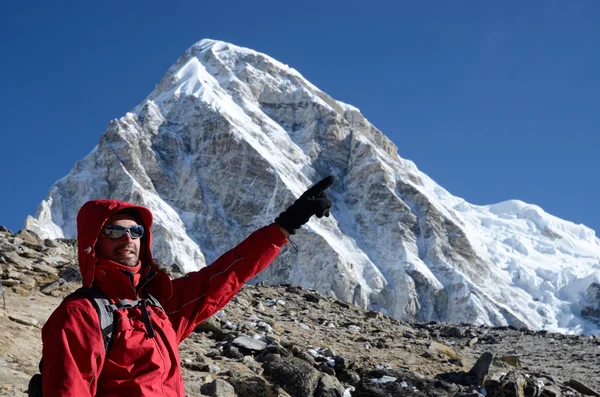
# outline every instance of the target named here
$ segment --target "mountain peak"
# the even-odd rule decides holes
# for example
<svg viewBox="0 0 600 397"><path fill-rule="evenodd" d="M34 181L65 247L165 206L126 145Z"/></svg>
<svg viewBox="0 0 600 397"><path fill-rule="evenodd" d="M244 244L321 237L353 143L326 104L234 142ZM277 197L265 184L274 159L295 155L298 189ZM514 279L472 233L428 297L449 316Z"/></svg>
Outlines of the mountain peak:
<svg viewBox="0 0 600 397"><path fill-rule="evenodd" d="M272 222L303 190L328 174L340 181L330 188L334 205L331 218L311 220L297 236L298 256L285 250L274 263L255 280L271 284L293 284L316 289L328 295L405 320L461 322L573 332L597 332L595 320L582 315L583 308L590 307L588 289L600 280L600 243L592 230L551 216L537 206L513 200L488 206L476 206L456 197L419 170L413 162L399 157L396 146L355 108L331 98L291 68L265 54L208 38L192 45L167 72L154 91L131 112L111 123L95 148L64 177L54 185L34 216L25 224L43 237L74 237L76 212L87 199L114 198L150 207L157 219L153 229L155 257L169 264L178 263L186 272L207 265L258 227Z"/></svg>

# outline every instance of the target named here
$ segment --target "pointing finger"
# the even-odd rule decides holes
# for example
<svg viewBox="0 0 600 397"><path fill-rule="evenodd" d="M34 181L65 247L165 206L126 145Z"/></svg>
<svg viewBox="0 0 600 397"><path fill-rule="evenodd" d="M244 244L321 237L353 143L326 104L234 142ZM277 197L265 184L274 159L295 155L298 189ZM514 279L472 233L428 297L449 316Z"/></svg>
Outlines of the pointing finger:
<svg viewBox="0 0 600 397"><path fill-rule="evenodd" d="M331 175L323 179L307 190L304 195L310 197L318 196L318 195L322 193L328 188L335 182L335 177Z"/></svg>

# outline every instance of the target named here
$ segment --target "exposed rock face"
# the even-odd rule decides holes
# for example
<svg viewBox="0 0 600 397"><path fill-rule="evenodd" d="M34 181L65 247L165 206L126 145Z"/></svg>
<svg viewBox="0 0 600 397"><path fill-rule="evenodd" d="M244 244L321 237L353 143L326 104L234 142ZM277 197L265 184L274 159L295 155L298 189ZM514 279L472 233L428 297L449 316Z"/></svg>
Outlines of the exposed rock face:
<svg viewBox="0 0 600 397"><path fill-rule="evenodd" d="M186 272L208 264L255 229L270 222L306 188L325 175L336 175L338 182L330 189L334 204L331 218L311 221L295 238L301 253L283 252L274 264L253 281L271 284L291 283L314 288L336 298L406 320L466 322L559 330L589 331L597 327L572 312L592 282L599 282L600 242L591 229L555 218L535 206L514 200L490 206L474 206L452 195L398 154L396 146L355 108L335 100L304 79L298 72L265 55L225 43L204 40L191 47L168 71L158 86L139 106L119 120L112 120L97 146L51 189L35 217L28 218L25 227L43 238L75 237L77 211L87 199L114 198L150 207L155 215L154 256L168 264L177 264Z"/></svg>
<svg viewBox="0 0 600 397"><path fill-rule="evenodd" d="M582 313L583 316L590 319L595 322L600 323L600 283L592 283L587 290L587 297L586 301L585 301L587 305L583 308Z"/></svg>

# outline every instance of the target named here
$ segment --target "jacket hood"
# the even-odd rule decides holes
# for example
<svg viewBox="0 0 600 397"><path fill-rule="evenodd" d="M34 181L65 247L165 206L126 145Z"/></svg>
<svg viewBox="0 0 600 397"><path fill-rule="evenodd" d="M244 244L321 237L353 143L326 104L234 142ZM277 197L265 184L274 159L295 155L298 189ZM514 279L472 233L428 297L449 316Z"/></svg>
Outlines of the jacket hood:
<svg viewBox="0 0 600 397"><path fill-rule="evenodd" d="M155 270L160 271L154 266L151 251L152 236L151 229L153 219L151 211L144 207L125 202L114 200L93 200L85 203L80 210L77 217L77 229L78 251L79 267L81 272L83 285L85 287L91 287L94 280L95 269L97 261L95 246L105 222L113 215L124 210L134 210L138 216L136 218L137 222L144 226L145 232L141 240L140 255L140 260L142 264L142 269L150 267Z"/></svg>

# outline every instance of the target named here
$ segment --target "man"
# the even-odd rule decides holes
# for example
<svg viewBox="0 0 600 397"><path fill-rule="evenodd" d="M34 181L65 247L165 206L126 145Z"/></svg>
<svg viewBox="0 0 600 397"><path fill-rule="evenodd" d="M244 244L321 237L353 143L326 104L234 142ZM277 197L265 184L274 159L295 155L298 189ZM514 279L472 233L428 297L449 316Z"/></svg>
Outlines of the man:
<svg viewBox="0 0 600 397"><path fill-rule="evenodd" d="M224 254L211 265L173 281L153 264L151 249L151 237L152 214L147 208L113 200L93 200L84 204L77 217L79 267L84 287L94 287L102 291L113 304L132 301L144 302L124 310L118 310L113 325L114 339L106 352L99 325L99 316L89 299L78 297L66 299L49 318L42 330L43 350L42 387L44 396L162 396L185 396L178 349L178 344L190 334L196 326L226 305L246 282L269 265L292 234L313 216L328 216L331 203L324 191L334 182L333 177L327 177L308 190L271 224L254 232L236 247ZM153 296L160 302L160 306L148 304L144 298Z"/></svg>

